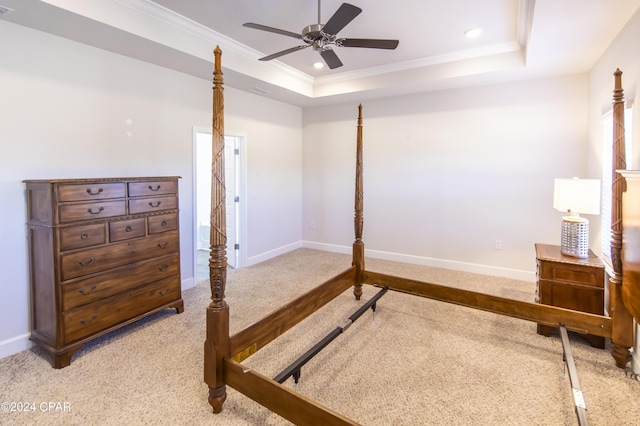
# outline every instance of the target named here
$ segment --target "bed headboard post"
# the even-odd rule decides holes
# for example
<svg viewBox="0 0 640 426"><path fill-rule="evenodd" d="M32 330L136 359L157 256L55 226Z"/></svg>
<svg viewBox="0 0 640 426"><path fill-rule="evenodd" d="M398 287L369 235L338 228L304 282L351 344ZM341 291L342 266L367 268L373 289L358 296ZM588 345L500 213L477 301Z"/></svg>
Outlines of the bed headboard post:
<svg viewBox="0 0 640 426"><path fill-rule="evenodd" d="M356 162L355 199L355 215L354 220L355 240L353 244L353 259L352 263L356 268L356 280L353 292L358 301L362 294L362 286L363 280L362 275L365 267L364 262L364 244L362 240L363 226L363 157L362 153L363 149L362 132L362 103L358 107Z"/></svg>
<svg viewBox="0 0 640 426"><path fill-rule="evenodd" d="M622 264L621 260L622 238L622 195L626 188L626 182L623 176L616 171L626 169L624 116L624 98L621 79L622 72L618 69L614 72L613 111L613 142L611 204L611 259L613 271L610 276L608 285L609 295L609 314L612 320L611 352L618 367L625 368L630 358L629 348L633 345L633 318L623 303L622 286Z"/></svg>
<svg viewBox="0 0 640 426"><path fill-rule="evenodd" d="M223 359L230 356L229 333L229 308L225 301L225 294L227 271L226 242L227 244L226 229L224 142L224 114L223 75L221 68L221 50L218 45L214 51L215 60L213 76L212 154L211 209L209 276L211 292L211 303L207 309L206 330L206 338L204 350L204 378L209 388L209 402L212 406L214 413L219 413L226 398L226 389L223 371Z"/></svg>

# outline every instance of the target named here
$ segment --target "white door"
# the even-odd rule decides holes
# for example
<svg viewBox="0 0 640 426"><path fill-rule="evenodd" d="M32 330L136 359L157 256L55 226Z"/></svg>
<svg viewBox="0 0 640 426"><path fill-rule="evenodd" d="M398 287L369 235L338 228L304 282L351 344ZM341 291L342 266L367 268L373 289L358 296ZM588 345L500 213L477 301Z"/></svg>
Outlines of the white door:
<svg viewBox="0 0 640 426"><path fill-rule="evenodd" d="M210 246L211 183L212 144L211 133L206 131L196 131L195 150L194 149L195 159L196 195L195 199L196 207L196 219L195 223L196 229L196 250L209 250ZM238 194L239 188L238 182L239 170L239 151L238 146L241 138L234 136L227 136L225 140L225 165L227 248L228 265L234 268L238 266L239 250L237 243L239 234L238 225L239 198Z"/></svg>

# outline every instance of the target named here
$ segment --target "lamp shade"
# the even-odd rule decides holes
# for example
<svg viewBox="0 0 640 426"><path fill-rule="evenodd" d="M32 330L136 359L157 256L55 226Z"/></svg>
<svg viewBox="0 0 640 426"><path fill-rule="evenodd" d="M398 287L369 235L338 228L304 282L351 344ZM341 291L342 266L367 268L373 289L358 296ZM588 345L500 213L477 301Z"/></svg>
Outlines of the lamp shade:
<svg viewBox="0 0 640 426"><path fill-rule="evenodd" d="M554 182L554 199L553 206L556 210L580 214L589 214L596 215L600 213L600 180L594 179L562 178L556 178Z"/></svg>

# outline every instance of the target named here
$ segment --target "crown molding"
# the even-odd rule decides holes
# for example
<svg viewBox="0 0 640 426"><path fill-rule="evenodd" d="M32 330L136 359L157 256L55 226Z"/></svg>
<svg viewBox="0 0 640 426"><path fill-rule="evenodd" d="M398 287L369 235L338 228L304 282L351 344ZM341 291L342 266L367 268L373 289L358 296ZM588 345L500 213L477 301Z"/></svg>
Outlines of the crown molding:
<svg viewBox="0 0 640 426"><path fill-rule="evenodd" d="M263 54L225 35L181 15L150 0L117 0L115 1L139 13L171 26L183 32L194 36L206 41L219 40L219 44L223 45L224 49L251 60L258 60ZM313 77L281 62L277 61L263 63L277 72L281 72L309 84L313 83Z"/></svg>

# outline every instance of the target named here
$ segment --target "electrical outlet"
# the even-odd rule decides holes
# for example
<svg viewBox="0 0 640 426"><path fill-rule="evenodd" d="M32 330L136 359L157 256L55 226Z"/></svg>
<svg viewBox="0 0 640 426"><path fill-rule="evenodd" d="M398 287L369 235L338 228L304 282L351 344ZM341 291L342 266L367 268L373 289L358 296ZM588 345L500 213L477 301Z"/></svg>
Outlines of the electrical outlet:
<svg viewBox="0 0 640 426"><path fill-rule="evenodd" d="M498 250L502 250L503 246L502 248L502 240L496 240L495 243L495 249Z"/></svg>
<svg viewBox="0 0 640 426"><path fill-rule="evenodd" d="M309 228L311 229L315 229L315 223L314 221L310 221L309 224Z"/></svg>

